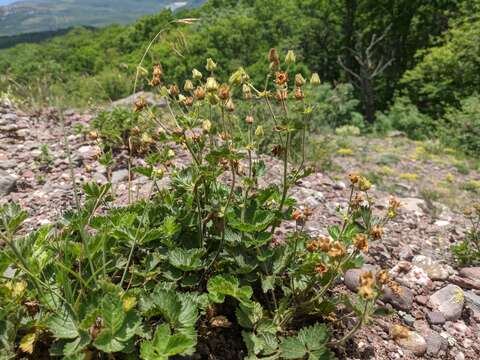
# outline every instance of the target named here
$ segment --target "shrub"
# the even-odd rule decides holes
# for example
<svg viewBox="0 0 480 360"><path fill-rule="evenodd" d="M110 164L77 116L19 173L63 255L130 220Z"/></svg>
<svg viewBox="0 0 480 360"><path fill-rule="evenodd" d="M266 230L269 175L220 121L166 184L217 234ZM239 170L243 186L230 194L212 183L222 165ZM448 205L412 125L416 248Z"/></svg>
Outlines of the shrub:
<svg viewBox="0 0 480 360"><path fill-rule="evenodd" d="M451 250L455 259L461 266L470 265L476 265L480 264L480 204L474 204L472 208L466 209L464 213L471 225L465 236L464 240L459 243L452 246Z"/></svg>
<svg viewBox="0 0 480 360"><path fill-rule="evenodd" d="M357 126L351 125L345 125L335 129L335 131L336 135L341 136L359 136L360 134L360 130Z"/></svg>
<svg viewBox="0 0 480 360"><path fill-rule="evenodd" d="M445 143L449 144L458 148L469 154L476 155L480 154L480 97L476 95L462 100L460 109L450 108L447 112L444 118L444 128L442 132L442 136Z"/></svg>
<svg viewBox="0 0 480 360"><path fill-rule="evenodd" d="M412 104L408 98L404 97L397 97L394 103L387 112L382 113L378 112L376 115L376 121L374 125L374 130L379 133L385 133L392 130L397 130L405 132L410 137L413 139L424 139L431 135L435 128L433 120L426 115L420 113L416 106Z"/></svg>
<svg viewBox="0 0 480 360"><path fill-rule="evenodd" d="M0 271L10 270L11 278L0 278L0 304L7 304L0 313L1 352L13 357L16 350L35 358L48 351L51 356L94 358L120 356L149 360L196 353L201 357L229 358L246 352L248 360L263 357L291 359L306 358L332 359L331 347L345 342L376 313L375 302L384 286L397 287L384 271L362 275L358 292L352 296L335 295L330 291L345 270L362 265L362 252L368 251L368 241L381 239L386 222L395 216L399 203L392 198L386 215L379 218L373 215L374 204L368 193L371 183L359 175L350 175L350 204L340 213L344 221L327 229L329 236L312 238L303 230L312 210L298 205L289 195L289 188L311 172L302 163L289 168L288 163L293 158L291 138L303 135L311 107L310 93L302 93L302 85L285 82L283 73L276 72L276 82L261 91L256 89L242 68L233 74L228 85L218 86L213 62L208 62L207 69L210 74L206 83L196 76L197 91L192 93L190 85L182 95L174 85L160 89L168 102L171 119L152 118L162 129L157 142L158 154L149 157L147 165L136 170L152 180L150 195L145 200L119 208L111 207L115 193L110 185L84 184L84 205L53 226L45 226L24 237L17 232L28 215L16 205L8 204L0 208L0 234L8 249L0 253ZM255 118L244 119L248 126L245 132L234 133L235 94L242 90L251 105L266 104L277 123L274 134L267 134ZM257 153L263 137L276 137L274 151L283 169L280 182L261 180L268 166ZM354 327L337 340L331 339L326 319L334 315L343 321L356 319ZM215 333L227 328L234 345L212 351L209 346ZM180 147L186 148L191 158L190 163L177 167L164 155L173 153ZM295 220L296 228L281 239L275 230L287 219ZM136 105L137 119L152 112L141 98ZM156 191L157 183L169 171L169 187ZM292 92L298 100L294 107L285 102L284 95ZM131 121L132 113L117 113L115 120ZM280 72L278 58L271 54L272 68ZM303 114L303 122L297 122L292 112ZM156 67L153 80L163 81ZM120 139L125 134L113 131ZM289 71L288 63L281 68Z"/></svg>

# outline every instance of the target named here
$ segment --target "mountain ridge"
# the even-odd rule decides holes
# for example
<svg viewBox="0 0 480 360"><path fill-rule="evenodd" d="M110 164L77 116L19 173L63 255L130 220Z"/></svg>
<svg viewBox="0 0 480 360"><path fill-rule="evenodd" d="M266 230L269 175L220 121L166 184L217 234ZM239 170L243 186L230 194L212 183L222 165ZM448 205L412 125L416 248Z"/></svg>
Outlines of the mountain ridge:
<svg viewBox="0 0 480 360"><path fill-rule="evenodd" d="M19 0L3 6L0 1L0 36L7 36L46 31L54 31L75 26L89 26L100 27L115 23L124 24L131 23L141 16L157 12L167 8L174 10L197 5L199 1L191 0L137 0L133 2L129 0L102 0L100 4L98 0L84 0L80 3L72 0Z"/></svg>

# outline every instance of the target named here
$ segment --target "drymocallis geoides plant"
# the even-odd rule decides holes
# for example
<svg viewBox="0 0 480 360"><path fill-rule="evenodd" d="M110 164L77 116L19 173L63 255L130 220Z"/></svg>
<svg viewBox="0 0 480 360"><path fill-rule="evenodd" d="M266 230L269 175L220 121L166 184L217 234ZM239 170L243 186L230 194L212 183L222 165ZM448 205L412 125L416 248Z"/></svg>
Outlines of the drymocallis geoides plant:
<svg viewBox="0 0 480 360"><path fill-rule="evenodd" d="M53 225L44 226L26 236L18 233L27 214L14 204L5 204L0 211L0 234L5 247L0 256L0 333L1 358L138 359L152 360L173 358L262 359L333 359L333 349L342 345L376 313L375 302L385 285L396 288L385 270L376 274L368 273L361 276L358 294L348 297L332 291L345 271L362 265L362 254L368 251L369 241L382 239L385 224L396 215L399 203L393 198L384 217L376 218L372 212L371 184L362 176L350 174L350 195L346 207L339 210L342 224L329 227L324 236L311 238L303 228L312 212L289 196L289 189L312 171L305 166L305 136L316 106L309 100L321 80L314 73L308 83L301 74L291 74L296 55L290 50L282 61L273 48L268 55L270 65L262 88L255 86L241 67L225 83L216 77L216 63L207 59L206 71L192 70L192 78L180 86L163 84L163 68L155 65L150 85L166 99L168 113L159 116L140 98L135 105L135 112L155 125L156 131L148 137L150 151L144 167L130 169L151 179L152 187L148 197L123 207L113 207L112 201L116 195L110 184L84 184L83 205ZM266 178L266 157L258 151L266 138L272 144L271 153L282 163L280 179ZM237 104L252 111L263 106L275 126L266 128L252 115L237 117ZM188 151L191 162L178 167L173 160L179 151ZM295 220L295 229L279 237L278 231L285 220ZM114 162L110 145L101 160L107 168ZM157 183L164 175L169 177L169 184L162 189ZM142 128L136 127L129 135L142 139ZM222 336L223 346L215 346L216 336ZM131 153L135 153L135 142L128 140Z"/></svg>

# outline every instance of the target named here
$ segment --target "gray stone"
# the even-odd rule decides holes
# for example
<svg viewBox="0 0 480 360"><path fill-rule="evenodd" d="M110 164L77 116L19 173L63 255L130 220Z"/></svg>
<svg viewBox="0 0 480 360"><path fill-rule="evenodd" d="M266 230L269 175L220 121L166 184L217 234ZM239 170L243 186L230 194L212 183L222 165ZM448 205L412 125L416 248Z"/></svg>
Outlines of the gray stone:
<svg viewBox="0 0 480 360"><path fill-rule="evenodd" d="M427 319L429 323L433 325L444 324L446 320L444 315L442 312L438 311L431 311L427 312Z"/></svg>
<svg viewBox="0 0 480 360"><path fill-rule="evenodd" d="M333 188L336 190L345 190L346 188L346 184L344 182L340 181L337 182L333 184Z"/></svg>
<svg viewBox="0 0 480 360"><path fill-rule="evenodd" d="M425 201L421 199L417 198L401 198L400 200L402 207L402 209L408 212L412 212L416 215L420 216L424 215Z"/></svg>
<svg viewBox="0 0 480 360"><path fill-rule="evenodd" d="M446 320L451 320L451 321L459 319L462 312L463 307L465 298L463 290L458 286L450 284L437 291L430 296L430 302L435 309L441 312L445 316Z"/></svg>
<svg viewBox="0 0 480 360"><path fill-rule="evenodd" d="M402 286L399 286L399 292L397 293L392 290L389 286L385 286L384 293L381 298L385 302L390 303L393 307L399 310L407 311L411 309L413 304L414 295L412 291L406 287Z"/></svg>
<svg viewBox="0 0 480 360"><path fill-rule="evenodd" d="M440 351L446 351L448 348L448 344L447 340L438 334L437 332L431 331L425 338L427 345L427 349L426 351L428 355L432 355L433 356L437 355Z"/></svg>
<svg viewBox="0 0 480 360"><path fill-rule="evenodd" d="M16 184L16 179L3 170L0 170L0 195L7 195L12 192L15 188Z"/></svg>
<svg viewBox="0 0 480 360"><path fill-rule="evenodd" d="M406 324L410 326L413 326L416 320L411 314L403 312L404 311L399 311L399 315L401 316L405 323Z"/></svg>
<svg viewBox="0 0 480 360"><path fill-rule="evenodd" d="M464 294L466 304L473 309L479 312L480 312L480 296L476 294L472 291L465 291Z"/></svg>
<svg viewBox="0 0 480 360"><path fill-rule="evenodd" d="M116 184L128 179L128 174L129 174L127 169L121 169L112 172L112 183L114 183Z"/></svg>
<svg viewBox="0 0 480 360"><path fill-rule="evenodd" d="M165 99L151 92L141 91L122 99L116 101L112 103L112 107L128 107L133 108L137 100L143 97L148 105L148 106L163 107L167 106Z"/></svg>
<svg viewBox="0 0 480 360"><path fill-rule="evenodd" d="M0 169L6 170L9 169L15 168L17 166L17 162L14 160L0 160Z"/></svg>

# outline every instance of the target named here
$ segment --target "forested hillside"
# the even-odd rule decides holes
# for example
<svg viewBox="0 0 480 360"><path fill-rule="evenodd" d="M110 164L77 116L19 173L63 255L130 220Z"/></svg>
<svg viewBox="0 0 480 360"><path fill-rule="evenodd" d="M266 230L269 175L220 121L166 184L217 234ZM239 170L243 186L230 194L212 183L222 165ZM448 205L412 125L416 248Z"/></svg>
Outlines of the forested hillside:
<svg viewBox="0 0 480 360"><path fill-rule="evenodd" d="M281 49L294 48L298 55L297 70L307 67L319 73L322 80L331 84L352 83L355 87L355 96L361 102L357 109L361 111L368 125L372 125L379 117L384 122L380 127L396 127L418 138L435 134L440 123L423 117L422 113L437 119L462 107L472 107L464 99L475 95L479 85L478 56L479 37L478 1L451 0L430 2L398 0L394 1L320 0L245 1L212 0L200 8L177 12L164 11L156 15L145 17L130 26L112 26L95 30L78 28L65 35L40 44L30 45L24 44L0 52L1 87L14 93L36 97L37 102L52 96L62 97L64 102L79 106L118 99L131 93L138 62L148 43L158 32L162 31L144 65L144 69L158 62L170 69L168 77L182 81L190 76L188 69L199 67L206 56L215 58L223 75L230 72L242 63L254 78L258 78L258 69L267 63L264 55L272 45ZM410 113L416 114L415 105L421 113L408 119L386 118L377 112L388 110L391 105L396 109L406 106ZM174 21L183 18L199 19L190 25ZM140 81L138 89L144 88L148 83L144 76ZM450 124L448 117L441 125Z"/></svg>

